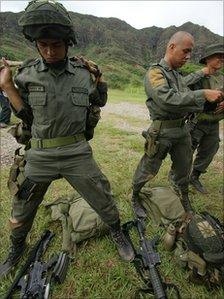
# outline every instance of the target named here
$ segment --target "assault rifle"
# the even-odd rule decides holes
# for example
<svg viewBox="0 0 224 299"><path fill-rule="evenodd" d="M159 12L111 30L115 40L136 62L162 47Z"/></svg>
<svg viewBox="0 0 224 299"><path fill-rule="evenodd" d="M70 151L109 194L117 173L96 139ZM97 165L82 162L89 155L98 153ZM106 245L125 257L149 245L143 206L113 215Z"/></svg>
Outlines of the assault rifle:
<svg viewBox="0 0 224 299"><path fill-rule="evenodd" d="M29 299L34 298L45 299L49 298L50 288L51 281L53 280L59 283L63 282L65 278L69 263L69 258L67 254L62 252L58 255L53 256L47 263L41 261L41 256L45 253L46 249L54 234L47 230L42 236L40 240L36 243L33 249L31 250L27 260L16 277L10 288L7 293L5 299L11 299L13 294L16 289L20 288L20 299ZM49 275L49 270L54 266L53 270Z"/></svg>
<svg viewBox="0 0 224 299"><path fill-rule="evenodd" d="M159 238L158 236L151 240L147 240L145 237L145 228L144 221L142 218L138 218L133 221L130 221L122 225L123 231L126 236L131 244L135 253L135 257L133 263L137 272L140 276L145 284L147 288L140 288L137 293L149 293L154 294L156 299L167 299L167 291L166 293L167 288L174 288L176 292L177 298L181 298L180 297L179 291L175 285L163 282L157 267L161 263L159 255L155 250L156 246L158 242ZM131 239L129 232L133 227L136 228L139 238L139 248L136 250Z"/></svg>

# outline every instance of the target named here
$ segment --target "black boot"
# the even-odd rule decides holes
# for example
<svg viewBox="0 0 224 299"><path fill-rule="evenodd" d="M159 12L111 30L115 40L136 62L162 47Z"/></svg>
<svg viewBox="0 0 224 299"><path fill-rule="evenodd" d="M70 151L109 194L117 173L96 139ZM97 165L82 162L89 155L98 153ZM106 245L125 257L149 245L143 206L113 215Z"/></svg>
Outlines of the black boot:
<svg viewBox="0 0 224 299"><path fill-rule="evenodd" d="M0 277L6 276L11 270L19 261L24 252L26 245L25 240L16 240L11 237L12 243L11 247L10 247L8 256L4 262L0 264Z"/></svg>
<svg viewBox="0 0 224 299"><path fill-rule="evenodd" d="M119 254L122 259L126 261L131 261L133 260L135 255L134 252L134 251L130 243L122 231L120 224L120 222L118 222L111 226L111 235L113 240L117 247L118 251Z"/></svg>
<svg viewBox="0 0 224 299"><path fill-rule="evenodd" d="M193 214L193 209L190 202L188 195L188 192L184 191L186 192L181 192L180 199L181 202L184 209L186 213L190 213Z"/></svg>
<svg viewBox="0 0 224 299"><path fill-rule="evenodd" d="M208 193L206 189L202 184L199 179L199 177L201 173L199 171L195 170L194 169L190 177L190 184L194 186L196 190L200 192L201 193L206 194Z"/></svg>
<svg viewBox="0 0 224 299"><path fill-rule="evenodd" d="M139 194L140 193L137 193L133 192L131 200L132 207L134 212L138 218L146 218L147 216L145 209L142 205L140 201Z"/></svg>

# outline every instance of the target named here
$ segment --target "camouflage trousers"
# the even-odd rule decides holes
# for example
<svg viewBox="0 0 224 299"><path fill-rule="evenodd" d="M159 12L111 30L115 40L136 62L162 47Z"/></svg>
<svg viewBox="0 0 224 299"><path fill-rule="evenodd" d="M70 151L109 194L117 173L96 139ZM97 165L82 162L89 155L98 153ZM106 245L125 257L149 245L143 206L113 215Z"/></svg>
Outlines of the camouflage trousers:
<svg viewBox="0 0 224 299"><path fill-rule="evenodd" d="M169 154L172 161L171 169L172 175L172 179L179 190L184 192L188 192L189 179L189 175L191 168L192 159L191 138L187 128L185 127L179 128L162 129L159 133L156 139L156 150L151 151L151 149L147 150L147 146L145 146L145 152L138 165L133 178L133 192L138 193L145 184L149 181L156 176L161 166L163 161L167 156Z"/></svg>
<svg viewBox="0 0 224 299"><path fill-rule="evenodd" d="M109 182L97 165L92 155L92 150L88 142L82 141L71 145L48 149L31 149L26 152L25 158L26 162L25 169L25 181L21 186L21 190L14 196L12 208L12 217L11 221L12 231L12 236L15 238L23 237L25 238L31 227L38 208L51 182L62 177L68 181L99 215L106 224L111 225L115 223L119 220L119 213L112 195Z"/></svg>
<svg viewBox="0 0 224 299"><path fill-rule="evenodd" d="M193 163L193 169L199 171L200 173L204 173L209 165L212 161L214 156L217 152L219 147L219 122L213 122L215 123L209 122L198 122L194 129L191 132L192 143L192 147L193 151L196 151L196 156Z"/></svg>

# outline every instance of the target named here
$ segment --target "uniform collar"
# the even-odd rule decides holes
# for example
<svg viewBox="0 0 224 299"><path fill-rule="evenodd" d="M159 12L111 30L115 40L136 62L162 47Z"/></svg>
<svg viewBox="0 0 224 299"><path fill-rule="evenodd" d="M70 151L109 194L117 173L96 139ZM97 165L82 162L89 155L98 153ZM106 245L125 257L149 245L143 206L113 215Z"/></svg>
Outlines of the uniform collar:
<svg viewBox="0 0 224 299"><path fill-rule="evenodd" d="M40 72L44 71L48 69L48 67L44 62L42 58L40 58L40 63L38 65L37 71Z"/></svg>
<svg viewBox="0 0 224 299"><path fill-rule="evenodd" d="M68 71L70 73L75 74L76 72L75 68L74 67L74 63L71 62L70 59L67 59L66 68L65 66L66 71Z"/></svg>
<svg viewBox="0 0 224 299"><path fill-rule="evenodd" d="M68 58L66 62L65 69L68 72L72 74L75 74L76 72L76 68L74 67L81 67L79 66L83 67L85 66L84 64L80 62L72 61ZM42 72L50 68L44 63L44 62L42 58L40 58L39 61L40 61L38 65L38 69L37 67L38 72Z"/></svg>
<svg viewBox="0 0 224 299"><path fill-rule="evenodd" d="M173 69L171 69L167 62L166 62L164 58L162 58L159 63L159 65L160 65L167 71L173 71Z"/></svg>

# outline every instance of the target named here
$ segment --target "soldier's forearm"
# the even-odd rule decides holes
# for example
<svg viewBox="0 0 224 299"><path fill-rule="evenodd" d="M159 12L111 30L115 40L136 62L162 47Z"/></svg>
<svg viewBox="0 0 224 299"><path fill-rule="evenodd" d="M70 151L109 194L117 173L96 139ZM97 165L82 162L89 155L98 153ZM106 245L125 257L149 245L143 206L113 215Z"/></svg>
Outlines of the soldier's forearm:
<svg viewBox="0 0 224 299"><path fill-rule="evenodd" d="M187 86L197 83L199 80L205 76L205 72L204 74L203 70L199 70L201 71L198 71L194 73L192 73L184 77L183 78L184 81Z"/></svg>
<svg viewBox="0 0 224 299"><path fill-rule="evenodd" d="M7 95L8 98L10 102L13 107L17 112L21 110L23 106L23 102L21 96L20 96L18 91L13 83L10 84L4 87L4 90Z"/></svg>

